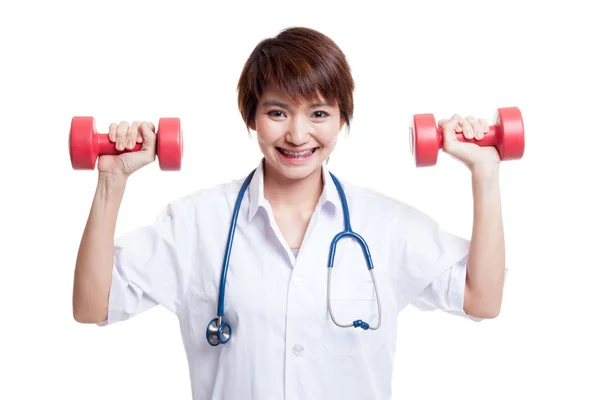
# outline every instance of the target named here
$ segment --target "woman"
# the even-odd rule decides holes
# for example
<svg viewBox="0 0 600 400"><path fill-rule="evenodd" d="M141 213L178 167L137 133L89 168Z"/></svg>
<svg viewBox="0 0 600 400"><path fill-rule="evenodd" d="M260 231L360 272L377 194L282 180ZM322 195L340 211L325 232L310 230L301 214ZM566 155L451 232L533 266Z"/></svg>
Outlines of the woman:
<svg viewBox="0 0 600 400"><path fill-rule="evenodd" d="M78 322L105 325L130 318L158 304L177 314L190 367L194 399L390 399L397 314L410 303L424 309L439 309L477 321L495 317L500 311L504 278L504 249L498 178L499 157L495 149L456 141L455 132L462 132L468 138L482 138L488 129L486 121L456 116L440 122L444 132L444 150L468 167L472 176L474 203L473 241L468 241L440 230L433 219L406 204L332 176L324 165L344 124L348 129L353 115L353 80L343 52L326 36L308 28L292 28L259 43L248 59L238 83L239 108L248 128L256 131L263 157L254 172L243 179L202 190L169 203L153 225L140 228L113 242L117 214L129 175L155 160L155 127L145 122L110 124L110 136L120 151L142 142L141 151L99 157L99 181L77 258L73 297L74 317ZM351 226L367 243L375 273L370 275L359 240L346 237L338 241L333 269L327 268L332 238L344 229L346 205ZM229 261L221 320L216 316L225 254ZM241 192L239 212L236 216L233 242L226 251L236 201Z"/></svg>

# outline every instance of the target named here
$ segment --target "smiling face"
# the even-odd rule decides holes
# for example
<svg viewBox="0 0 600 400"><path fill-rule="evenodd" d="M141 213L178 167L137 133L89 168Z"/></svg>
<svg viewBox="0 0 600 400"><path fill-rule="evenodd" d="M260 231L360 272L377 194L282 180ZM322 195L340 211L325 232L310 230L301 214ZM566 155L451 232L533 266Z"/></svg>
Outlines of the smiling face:
<svg viewBox="0 0 600 400"><path fill-rule="evenodd" d="M282 177L293 180L306 178L314 173L320 173L321 166L334 149L337 141L337 137L344 124L338 105L325 101L321 95L318 101L303 101L296 103L282 91L271 85L263 94L257 106L255 118L250 124L250 128L257 132L259 146L271 170Z"/></svg>
<svg viewBox="0 0 600 400"><path fill-rule="evenodd" d="M292 27L282 31L274 37L262 40L254 49L246 61L238 82L238 107L247 128L257 132L258 142L265 159L265 172L282 181L302 179L321 171L321 166L334 149L338 135L344 125L349 130L354 108L353 94L354 84L349 65L344 54L334 41L322 33L306 27Z"/></svg>

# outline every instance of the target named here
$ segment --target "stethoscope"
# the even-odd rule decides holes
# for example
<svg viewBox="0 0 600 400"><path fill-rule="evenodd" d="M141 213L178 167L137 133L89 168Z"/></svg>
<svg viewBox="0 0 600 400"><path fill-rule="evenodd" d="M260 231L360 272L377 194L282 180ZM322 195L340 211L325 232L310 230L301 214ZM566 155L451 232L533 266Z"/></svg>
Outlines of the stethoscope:
<svg viewBox="0 0 600 400"><path fill-rule="evenodd" d="M348 205L344 191L338 179L330 172L330 175L334 182L341 200L344 219L344 230L336 235L331 242L328 260L328 274L327 293L328 311L331 318L336 325L343 328L351 327L360 328L364 330L377 330L381 322L381 306L379 292L373 270L374 270L368 246L364 239L358 234L352 231L350 223ZM371 326L366 322L362 320L356 320L348 324L342 324L338 323L333 314L331 303L331 276L334 263L335 253L338 241L345 237L350 237L355 239L361 246L366 263L372 279L376 294L378 310L378 318L377 325ZM213 346L227 343L231 337L231 327L227 322L223 322L225 288L230 257L238 215L244 194L256 170L255 168L248 176L243 183L239 192L234 209L228 237L222 269L217 313L217 317L211 320L208 325L206 332L206 337L209 344Z"/></svg>

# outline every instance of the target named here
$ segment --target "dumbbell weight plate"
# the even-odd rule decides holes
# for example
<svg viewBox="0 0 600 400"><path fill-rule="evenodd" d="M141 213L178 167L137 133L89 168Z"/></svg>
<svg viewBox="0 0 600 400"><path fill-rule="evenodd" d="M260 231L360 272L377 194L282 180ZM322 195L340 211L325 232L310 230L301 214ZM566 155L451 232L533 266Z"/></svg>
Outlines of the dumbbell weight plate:
<svg viewBox="0 0 600 400"><path fill-rule="evenodd" d="M437 130L437 124L433 114L415 114L413 119L409 134L410 140L410 149L415 161L415 163L418 167L435 165L437 161L441 138Z"/></svg>
<svg viewBox="0 0 600 400"><path fill-rule="evenodd" d="M180 119L178 118L162 118L159 120L157 140L157 154L159 161L160 168L163 170L177 171L181 169L181 163L183 155L183 137L181 132Z"/></svg>
<svg viewBox="0 0 600 400"><path fill-rule="evenodd" d="M72 120L69 136L69 149L72 168L77 170L82 169L94 169L97 158L97 150L95 147L94 135L96 134L96 127L94 117L73 117Z"/></svg>
<svg viewBox="0 0 600 400"><path fill-rule="evenodd" d="M501 160L514 160L522 158L524 151L524 126L521 111L516 107L498 108L495 115L493 125L498 125L498 129L496 135L498 135L497 142L498 144L497 149Z"/></svg>

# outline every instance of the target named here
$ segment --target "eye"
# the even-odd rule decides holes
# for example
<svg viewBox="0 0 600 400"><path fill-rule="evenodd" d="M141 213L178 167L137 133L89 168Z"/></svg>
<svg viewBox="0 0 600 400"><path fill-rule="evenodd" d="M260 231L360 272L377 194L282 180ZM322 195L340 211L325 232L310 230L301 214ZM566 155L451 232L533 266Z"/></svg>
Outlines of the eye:
<svg viewBox="0 0 600 400"><path fill-rule="evenodd" d="M323 111L317 111L316 110L315 115L321 114L319 115L323 115L319 118L324 118L328 116L329 116L329 114Z"/></svg>
<svg viewBox="0 0 600 400"><path fill-rule="evenodd" d="M275 117L284 117L285 115L282 111L278 110L272 110L268 112L267 115Z"/></svg>

